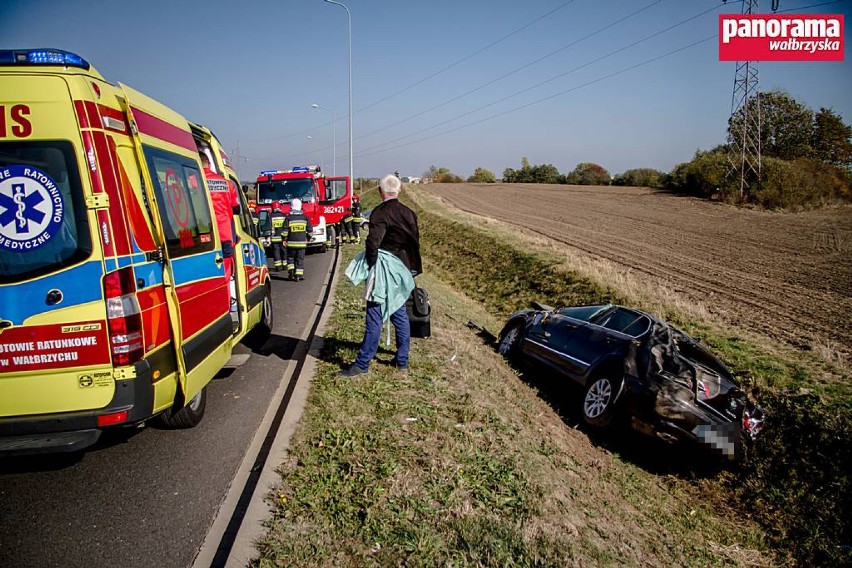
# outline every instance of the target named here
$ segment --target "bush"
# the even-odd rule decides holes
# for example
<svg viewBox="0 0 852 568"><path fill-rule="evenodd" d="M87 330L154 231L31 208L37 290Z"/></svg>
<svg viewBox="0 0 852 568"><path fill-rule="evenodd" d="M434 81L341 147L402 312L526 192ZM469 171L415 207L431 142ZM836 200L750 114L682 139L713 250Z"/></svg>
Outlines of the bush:
<svg viewBox="0 0 852 568"><path fill-rule="evenodd" d="M665 174L661 171L650 168L638 168L628 170L614 177L612 181L612 185L625 186L631 186L657 188L662 187Z"/></svg>
<svg viewBox="0 0 852 568"><path fill-rule="evenodd" d="M600 165L592 163L581 163L576 166L574 170L565 177L565 183L577 185L609 185L611 182L611 177L608 171Z"/></svg>
<svg viewBox="0 0 852 568"><path fill-rule="evenodd" d="M848 177L842 169L814 159L802 158L792 161L786 161L773 158L764 158L762 166L762 179L751 192L752 201L766 208L792 208L819 205L840 200L847 200L851 197Z"/></svg>
<svg viewBox="0 0 852 568"><path fill-rule="evenodd" d="M708 151L697 150L692 161L676 165L672 171L667 181L667 186L675 191L702 197L718 197L720 193L724 198L732 198L738 194L739 189L728 176L730 169L726 151L720 148Z"/></svg>
<svg viewBox="0 0 852 568"><path fill-rule="evenodd" d="M467 181L475 183L495 183L496 179L495 175L490 171L486 169L482 168L476 168L472 176L469 177Z"/></svg>

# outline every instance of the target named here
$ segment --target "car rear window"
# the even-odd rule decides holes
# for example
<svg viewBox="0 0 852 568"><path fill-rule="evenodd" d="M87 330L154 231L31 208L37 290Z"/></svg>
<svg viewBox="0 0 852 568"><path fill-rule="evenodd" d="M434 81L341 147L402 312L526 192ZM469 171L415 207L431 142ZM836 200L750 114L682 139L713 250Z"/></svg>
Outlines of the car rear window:
<svg viewBox="0 0 852 568"><path fill-rule="evenodd" d="M92 254L92 244L82 188L72 145L67 141L51 141L23 142L0 142L0 283L16 282L51 273L84 260Z"/></svg>
<svg viewBox="0 0 852 568"><path fill-rule="evenodd" d="M594 306L582 306L562 308L558 310L558 314L582 321L589 321L597 314L611 306L605 305L596 305Z"/></svg>

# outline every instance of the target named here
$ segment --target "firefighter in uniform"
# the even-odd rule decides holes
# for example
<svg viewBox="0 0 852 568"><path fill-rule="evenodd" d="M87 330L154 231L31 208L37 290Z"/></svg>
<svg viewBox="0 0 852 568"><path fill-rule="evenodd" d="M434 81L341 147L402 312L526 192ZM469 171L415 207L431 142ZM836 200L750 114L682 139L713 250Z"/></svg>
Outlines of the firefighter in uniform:
<svg viewBox="0 0 852 568"><path fill-rule="evenodd" d="M287 267L290 279L296 281L304 280L304 261L307 244L313 229L307 217L302 212L302 204L300 199L292 199L291 204L291 210L285 219L282 234L286 242L287 258Z"/></svg>
<svg viewBox="0 0 852 568"><path fill-rule="evenodd" d="M280 209L273 208L270 216L272 227L271 243L273 251L274 265L274 270L277 272L283 270L285 265L286 255L284 247L284 238L283 234L285 221L286 217Z"/></svg>
<svg viewBox="0 0 852 568"><path fill-rule="evenodd" d="M355 237L352 232L351 223L353 217L351 211L352 210L347 210L340 222L341 234L341 240L343 244L351 243L355 243Z"/></svg>
<svg viewBox="0 0 852 568"><path fill-rule="evenodd" d="M353 195L352 215L352 219L350 223L350 233L354 243L360 244L361 240L360 235L360 226L363 221L362 215L362 209L358 194Z"/></svg>

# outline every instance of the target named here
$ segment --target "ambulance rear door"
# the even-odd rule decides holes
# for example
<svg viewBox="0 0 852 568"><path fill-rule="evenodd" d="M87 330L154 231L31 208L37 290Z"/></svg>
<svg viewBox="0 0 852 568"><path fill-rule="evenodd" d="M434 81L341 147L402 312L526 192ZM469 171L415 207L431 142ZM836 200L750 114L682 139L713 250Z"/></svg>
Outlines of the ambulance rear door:
<svg viewBox="0 0 852 568"><path fill-rule="evenodd" d="M121 83L127 102L127 111L141 169L149 174L145 184L145 194L150 204L162 247L162 259L172 328L176 340L181 379L187 399L197 394L228 360L233 329L229 311L230 295L224 275L224 260L211 205L198 160L198 151L187 121L175 112Z"/></svg>
<svg viewBox="0 0 852 568"><path fill-rule="evenodd" d="M95 202L87 192L90 169L83 150L70 88L67 77L42 71L5 71L0 71L0 259L0 417L32 416L97 409L108 405L115 394L102 284L103 268L100 245L95 229Z"/></svg>

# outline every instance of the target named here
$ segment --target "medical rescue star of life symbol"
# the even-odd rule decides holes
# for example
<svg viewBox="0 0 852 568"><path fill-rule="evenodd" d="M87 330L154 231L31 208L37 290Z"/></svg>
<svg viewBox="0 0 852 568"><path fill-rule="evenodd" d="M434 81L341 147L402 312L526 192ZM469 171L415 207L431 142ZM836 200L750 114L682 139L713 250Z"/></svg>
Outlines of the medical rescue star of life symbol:
<svg viewBox="0 0 852 568"><path fill-rule="evenodd" d="M165 171L165 185L168 204L174 218L180 227L185 229L187 227L189 220L188 204L186 203L184 190L174 170L170 168Z"/></svg>
<svg viewBox="0 0 852 568"><path fill-rule="evenodd" d="M65 208L62 192L56 182L42 170L31 166L12 165L0 168L0 248L16 252L24 252L36 249L48 243L57 234L64 220Z"/></svg>

